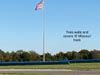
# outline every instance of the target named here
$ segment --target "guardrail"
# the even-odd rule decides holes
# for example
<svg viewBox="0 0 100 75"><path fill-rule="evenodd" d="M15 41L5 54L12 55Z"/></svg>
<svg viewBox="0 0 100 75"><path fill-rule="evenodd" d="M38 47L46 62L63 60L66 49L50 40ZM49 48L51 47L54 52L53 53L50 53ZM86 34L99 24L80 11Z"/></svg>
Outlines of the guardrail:
<svg viewBox="0 0 100 75"><path fill-rule="evenodd" d="M69 61L48 61L44 62L40 61L35 61L31 62L0 62L0 66L4 66L15 65L49 65L62 64L69 64Z"/></svg>
<svg viewBox="0 0 100 75"><path fill-rule="evenodd" d="M63 64L77 63L100 63L100 59L79 59L77 60L70 60L56 61L44 61L46 62L40 61L35 61L27 62L29 61L23 62L0 62L0 66L4 66L17 65L55 65L60 64L58 65Z"/></svg>
<svg viewBox="0 0 100 75"><path fill-rule="evenodd" d="M80 59L76 60L69 60L70 63L99 63L100 61L100 59Z"/></svg>

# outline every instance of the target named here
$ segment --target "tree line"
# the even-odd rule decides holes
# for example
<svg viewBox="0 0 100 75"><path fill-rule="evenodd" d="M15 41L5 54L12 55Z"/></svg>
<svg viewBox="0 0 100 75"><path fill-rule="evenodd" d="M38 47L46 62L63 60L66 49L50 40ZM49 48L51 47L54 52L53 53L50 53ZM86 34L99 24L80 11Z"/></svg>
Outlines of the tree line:
<svg viewBox="0 0 100 75"><path fill-rule="evenodd" d="M54 55L53 55L50 53L45 53L46 59L46 61L54 61L65 60L69 59L67 60L80 59L100 59L100 50L89 50L91 51L84 49L81 50L77 52L78 51L70 51L63 53L65 52L60 52ZM4 51L0 49L0 62L13 62L28 61L42 61L43 55L41 55L37 53L34 51L28 51L20 50L9 52L4 52Z"/></svg>

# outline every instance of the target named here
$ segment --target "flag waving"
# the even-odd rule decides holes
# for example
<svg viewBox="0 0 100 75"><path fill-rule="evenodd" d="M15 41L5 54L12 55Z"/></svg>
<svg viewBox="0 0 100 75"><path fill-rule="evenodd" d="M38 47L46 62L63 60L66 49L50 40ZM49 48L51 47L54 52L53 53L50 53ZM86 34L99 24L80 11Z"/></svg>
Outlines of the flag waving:
<svg viewBox="0 0 100 75"><path fill-rule="evenodd" d="M38 10L43 8L43 0L42 0L36 5L35 10Z"/></svg>

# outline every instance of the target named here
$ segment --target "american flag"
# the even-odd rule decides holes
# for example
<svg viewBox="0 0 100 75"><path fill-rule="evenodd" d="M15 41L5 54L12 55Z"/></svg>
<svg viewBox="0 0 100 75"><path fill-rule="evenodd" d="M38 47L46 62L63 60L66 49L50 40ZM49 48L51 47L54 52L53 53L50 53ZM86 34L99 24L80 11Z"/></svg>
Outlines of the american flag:
<svg viewBox="0 0 100 75"><path fill-rule="evenodd" d="M35 10L38 10L43 8L43 0L42 0L36 5Z"/></svg>

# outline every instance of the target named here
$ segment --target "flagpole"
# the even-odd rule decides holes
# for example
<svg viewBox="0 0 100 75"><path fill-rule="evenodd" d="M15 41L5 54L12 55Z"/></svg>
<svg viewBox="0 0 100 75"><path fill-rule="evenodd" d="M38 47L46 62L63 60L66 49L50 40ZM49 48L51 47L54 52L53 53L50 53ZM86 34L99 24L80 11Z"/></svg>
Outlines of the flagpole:
<svg viewBox="0 0 100 75"><path fill-rule="evenodd" d="M45 12L44 5L45 7L44 2L44 0L41 0L36 6L35 10L43 9L42 10L42 28L43 26L42 30L43 29L42 33L42 37L43 47L43 62L45 62L45 29L46 23L45 19L46 21L45 16Z"/></svg>
<svg viewBox="0 0 100 75"><path fill-rule="evenodd" d="M46 23L45 18L45 12L44 5L45 7L44 2L46 0L43 0L43 7L42 11L43 17L43 62L45 62L45 21Z"/></svg>

